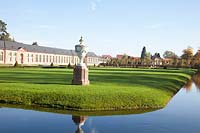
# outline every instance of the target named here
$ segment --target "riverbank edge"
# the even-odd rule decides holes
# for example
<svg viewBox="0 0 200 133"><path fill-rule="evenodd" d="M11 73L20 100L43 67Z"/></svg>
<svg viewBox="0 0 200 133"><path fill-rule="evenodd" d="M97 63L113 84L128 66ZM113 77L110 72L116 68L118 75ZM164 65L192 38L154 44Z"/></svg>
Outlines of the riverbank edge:
<svg viewBox="0 0 200 133"><path fill-rule="evenodd" d="M23 105L34 106L38 106L48 108L54 108L66 110L73 111L87 111L85 112L94 111L110 111L131 110L135 110L142 109L140 110L151 109L160 109L165 107L171 99L187 82L191 77L191 75L195 74L196 71L194 70L193 72L189 73L183 73L187 76L183 77L185 78L184 82L177 82L176 87L177 92L173 95L171 95L171 97L166 100L165 104L160 105L156 103L154 105L138 106L128 106L128 108L125 104L123 108L122 105L118 106L117 105L113 108L106 108L108 107L100 108L94 108L96 107L90 108L77 108L76 106L66 105L68 106L61 104L57 104L51 103L53 104L47 104L44 102L43 104L39 103L23 101L23 95L17 100L13 97L15 97L14 95L9 98L8 97L6 98L5 99L0 96L0 103L13 104ZM14 90L13 89L12 93L15 94ZM6 92L5 90L5 95L6 93L8 94L10 92ZM16 100L10 100L12 99L12 98ZM16 93L17 95L17 92Z"/></svg>

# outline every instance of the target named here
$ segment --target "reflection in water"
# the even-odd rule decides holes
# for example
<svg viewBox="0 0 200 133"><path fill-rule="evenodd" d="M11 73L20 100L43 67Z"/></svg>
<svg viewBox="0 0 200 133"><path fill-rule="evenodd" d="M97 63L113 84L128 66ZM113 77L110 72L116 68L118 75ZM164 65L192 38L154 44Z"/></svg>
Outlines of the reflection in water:
<svg viewBox="0 0 200 133"><path fill-rule="evenodd" d="M199 72L194 75L192 77L186 84L184 87L187 91L191 91L192 87L192 83L194 83L197 89L200 90L200 72Z"/></svg>
<svg viewBox="0 0 200 133"><path fill-rule="evenodd" d="M83 131L81 127L82 126L83 126L87 118L87 116L73 116L72 114L72 119L75 124L77 125L77 129L75 133L83 133Z"/></svg>
<svg viewBox="0 0 200 133"><path fill-rule="evenodd" d="M195 74L192 78L193 82L194 82L197 89L200 90L200 73Z"/></svg>
<svg viewBox="0 0 200 133"><path fill-rule="evenodd" d="M191 91L193 82L191 78L190 80L187 80L189 81L185 84L183 88L185 88L187 92Z"/></svg>

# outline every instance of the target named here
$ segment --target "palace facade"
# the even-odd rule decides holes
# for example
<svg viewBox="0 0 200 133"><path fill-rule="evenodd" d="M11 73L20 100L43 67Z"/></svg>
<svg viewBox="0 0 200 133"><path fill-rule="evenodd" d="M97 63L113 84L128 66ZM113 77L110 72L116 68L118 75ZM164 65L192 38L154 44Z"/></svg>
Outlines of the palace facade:
<svg viewBox="0 0 200 133"><path fill-rule="evenodd" d="M74 65L78 63L79 61L79 59L75 51L73 50L69 50L54 48L41 46L35 45L30 45L17 42L5 41L1 41L0 39L0 64L9 65L14 65L17 61L19 65L20 64L21 64L29 66L33 66L40 65L47 66L52 64L53 62L53 65L68 65L69 63L72 65ZM88 52L86 59L86 61L85 61L87 65L99 65L100 61L100 58L93 52Z"/></svg>

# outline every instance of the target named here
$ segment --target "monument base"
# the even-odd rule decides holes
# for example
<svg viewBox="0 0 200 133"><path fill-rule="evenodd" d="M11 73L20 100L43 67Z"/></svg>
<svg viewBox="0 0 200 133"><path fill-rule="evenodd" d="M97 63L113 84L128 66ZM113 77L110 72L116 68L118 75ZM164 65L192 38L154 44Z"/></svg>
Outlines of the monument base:
<svg viewBox="0 0 200 133"><path fill-rule="evenodd" d="M75 85L89 85L90 83L88 79L88 68L85 66L76 66L74 69L73 77L72 84Z"/></svg>

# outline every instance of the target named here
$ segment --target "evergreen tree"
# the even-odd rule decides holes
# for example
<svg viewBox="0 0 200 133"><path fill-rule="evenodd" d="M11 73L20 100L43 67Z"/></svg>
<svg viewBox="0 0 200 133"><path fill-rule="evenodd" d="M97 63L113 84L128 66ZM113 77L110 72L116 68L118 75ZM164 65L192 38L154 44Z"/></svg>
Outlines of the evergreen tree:
<svg viewBox="0 0 200 133"><path fill-rule="evenodd" d="M142 50L141 57L141 59L145 59L147 54L145 45Z"/></svg>
<svg viewBox="0 0 200 133"><path fill-rule="evenodd" d="M0 40L3 40L12 41L11 37L10 39L10 35L7 31L7 27L6 29L7 24L1 20L0 21Z"/></svg>

